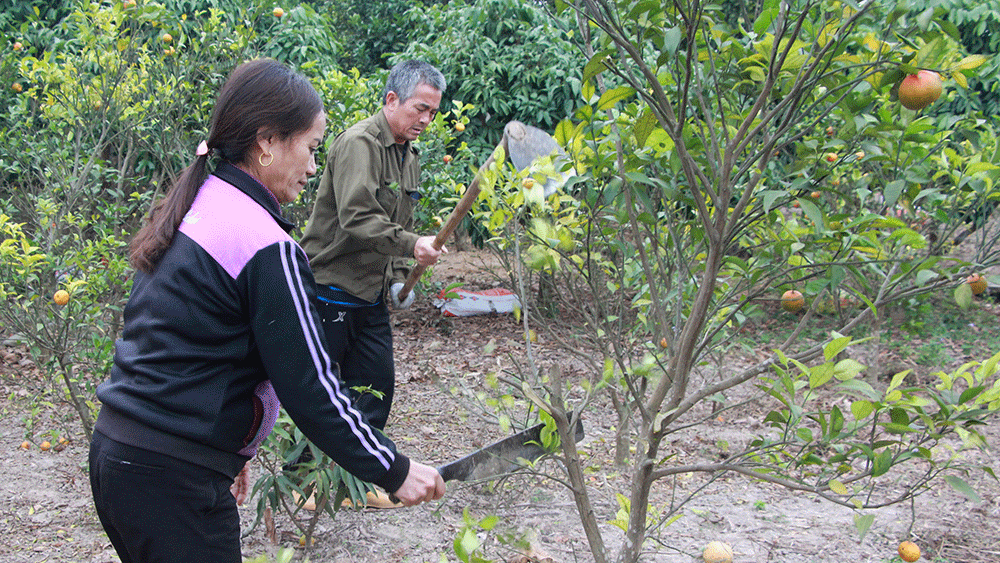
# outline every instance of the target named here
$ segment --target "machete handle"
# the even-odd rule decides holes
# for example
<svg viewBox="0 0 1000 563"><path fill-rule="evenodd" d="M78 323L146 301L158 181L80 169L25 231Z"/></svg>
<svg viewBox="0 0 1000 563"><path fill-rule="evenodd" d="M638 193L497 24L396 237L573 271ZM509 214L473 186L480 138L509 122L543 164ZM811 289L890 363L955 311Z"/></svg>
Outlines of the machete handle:
<svg viewBox="0 0 1000 563"><path fill-rule="evenodd" d="M460 200L449 216L447 220L437 234L432 244L436 250L440 250L459 225L472 206L480 192L479 183L484 172L495 160L496 149L503 148L506 153L507 147L507 140L505 135L490 156L482 165L477 172L475 177L468 187ZM427 267L417 263L411 271L398 295L398 301L403 303Z"/></svg>

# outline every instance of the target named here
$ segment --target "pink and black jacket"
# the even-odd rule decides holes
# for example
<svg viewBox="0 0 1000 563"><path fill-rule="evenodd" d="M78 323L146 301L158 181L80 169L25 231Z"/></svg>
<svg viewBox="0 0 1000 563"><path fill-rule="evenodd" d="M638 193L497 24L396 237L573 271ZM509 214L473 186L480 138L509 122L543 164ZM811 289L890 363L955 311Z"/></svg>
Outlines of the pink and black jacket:
<svg viewBox="0 0 1000 563"><path fill-rule="evenodd" d="M312 305L316 286L304 252L288 234L293 225L281 216L278 202L260 183L231 164L222 162L201 188L172 243L153 275L137 273L124 316L123 337L118 341L109 381L99 386L97 394L103 405L95 429L118 442L163 453L235 476L273 428L280 402L296 424L315 444L351 473L394 493L403 484L410 464L387 437L368 425L340 383L338 367L327 357L320 319Z"/></svg>

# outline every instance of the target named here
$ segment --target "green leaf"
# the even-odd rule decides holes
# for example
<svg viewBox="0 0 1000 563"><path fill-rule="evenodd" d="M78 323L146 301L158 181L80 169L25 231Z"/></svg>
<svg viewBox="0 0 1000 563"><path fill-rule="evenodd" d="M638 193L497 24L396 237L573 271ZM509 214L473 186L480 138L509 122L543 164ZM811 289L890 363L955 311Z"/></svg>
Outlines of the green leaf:
<svg viewBox="0 0 1000 563"><path fill-rule="evenodd" d="M889 209L895 206L905 186L905 180L894 180L885 186L884 191L885 204Z"/></svg>
<svg viewBox="0 0 1000 563"><path fill-rule="evenodd" d="M854 516L854 524L859 533L859 539L863 540L873 523L875 518L874 514L859 515L859 514Z"/></svg>
<svg viewBox="0 0 1000 563"><path fill-rule="evenodd" d="M763 10L758 18L754 23L754 32L758 35L763 35L771 25L773 21L778 15L778 9L769 9L767 10Z"/></svg>
<svg viewBox="0 0 1000 563"><path fill-rule="evenodd" d="M835 375L839 380L843 381L855 378L867 367L854 359L846 359L836 363L834 371Z"/></svg>
<svg viewBox="0 0 1000 563"><path fill-rule="evenodd" d="M957 286L954 292L954 298L959 307L963 309L970 309L972 302L972 290L968 283L962 283Z"/></svg>
<svg viewBox="0 0 1000 563"><path fill-rule="evenodd" d="M454 543L454 550L457 556L463 561L468 563L472 554L480 545L479 541L474 531L470 528L465 528L456 539Z"/></svg>
<svg viewBox="0 0 1000 563"><path fill-rule="evenodd" d="M787 195L785 191L779 190L764 190L759 193L762 200L764 211L767 212L773 209L777 200Z"/></svg>
<svg viewBox="0 0 1000 563"><path fill-rule="evenodd" d="M664 52L672 54L676 52L683 38L683 32L679 26L674 26L666 31L664 35L664 44L663 48Z"/></svg>
<svg viewBox="0 0 1000 563"><path fill-rule="evenodd" d="M636 121L633 127L633 135L635 136L636 142L639 146L645 146L646 141L649 136L659 125L658 121L654 113L647 107Z"/></svg>
<svg viewBox="0 0 1000 563"><path fill-rule="evenodd" d="M830 436L835 437L840 433L844 426L844 417L842 411L838 406L834 405L831 411Z"/></svg>
<svg viewBox="0 0 1000 563"><path fill-rule="evenodd" d="M611 50L602 50L593 55L584 68L582 82L588 82L607 68L605 61L615 51Z"/></svg>
<svg viewBox="0 0 1000 563"><path fill-rule="evenodd" d="M810 388L815 388L823 385L833 378L834 372L833 366L827 363L811 368L809 374L809 382Z"/></svg>
<svg viewBox="0 0 1000 563"><path fill-rule="evenodd" d="M498 516L494 515L489 515L480 520L479 525L483 530L489 531L493 529L498 524L500 520Z"/></svg>
<svg viewBox="0 0 1000 563"><path fill-rule="evenodd" d="M981 394L985 388L984 386L976 386L978 387L973 387L966 390L962 393L958 401L958 404L963 404L971 400Z"/></svg>
<svg viewBox="0 0 1000 563"><path fill-rule="evenodd" d="M625 86L621 86L607 91L602 94L595 108L600 111L604 111L612 108L619 102L632 96L636 93L636 90L630 87Z"/></svg>
<svg viewBox="0 0 1000 563"><path fill-rule="evenodd" d="M851 338L848 336L841 336L843 337L836 338L824 346L824 356L827 361L830 361L849 346L851 342Z"/></svg>
<svg viewBox="0 0 1000 563"><path fill-rule="evenodd" d="M824 225L823 213L818 206L809 199L797 198L801 208L804 213L813 223L817 230L821 229Z"/></svg>
<svg viewBox="0 0 1000 563"><path fill-rule="evenodd" d="M975 490L965 481L959 477L951 475L946 475L945 479L948 484L958 492L962 494L971 501L978 503L982 502L981 498Z"/></svg>
<svg viewBox="0 0 1000 563"><path fill-rule="evenodd" d="M871 472L872 477L878 477L885 474L891 468L893 461L892 451L884 450L873 460L872 474Z"/></svg>
<svg viewBox="0 0 1000 563"><path fill-rule="evenodd" d="M860 421L871 415L875 410L872 402L865 400L857 400L852 403L851 407L851 411L855 419Z"/></svg>

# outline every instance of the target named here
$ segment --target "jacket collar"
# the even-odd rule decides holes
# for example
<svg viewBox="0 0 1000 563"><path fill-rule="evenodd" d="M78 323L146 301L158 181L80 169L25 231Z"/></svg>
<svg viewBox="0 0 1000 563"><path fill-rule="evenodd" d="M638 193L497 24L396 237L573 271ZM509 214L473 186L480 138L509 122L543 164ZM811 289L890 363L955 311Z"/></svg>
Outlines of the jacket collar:
<svg viewBox="0 0 1000 563"><path fill-rule="evenodd" d="M377 113L375 121L378 127L379 133L379 139L386 148L399 144L395 142L395 137L388 122L384 111L380 109ZM411 141L408 140L400 146L404 154L411 152L415 154L420 154Z"/></svg>
<svg viewBox="0 0 1000 563"><path fill-rule="evenodd" d="M224 161L219 163L212 174L239 189L250 197L270 214L282 229L288 234L294 226L293 223L282 216L280 205L272 193L253 177L229 162Z"/></svg>

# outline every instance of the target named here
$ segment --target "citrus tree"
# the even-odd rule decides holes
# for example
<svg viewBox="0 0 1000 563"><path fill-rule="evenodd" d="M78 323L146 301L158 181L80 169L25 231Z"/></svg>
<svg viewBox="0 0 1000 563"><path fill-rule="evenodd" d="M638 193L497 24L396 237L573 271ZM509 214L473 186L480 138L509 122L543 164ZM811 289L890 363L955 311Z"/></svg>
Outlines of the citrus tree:
<svg viewBox="0 0 1000 563"><path fill-rule="evenodd" d="M319 41L314 33L310 43L289 38L312 13L307 7L291 6L279 17L269 4L242 5L239 13L212 6L187 12L170 10L160 3L127 1L67 3L59 12L29 9L23 20L10 23L3 33L11 42L0 63L17 85L4 91L5 110L0 115L0 132L6 140L0 149L0 248L4 257L0 275L0 298L5 303L0 314L4 329L27 343L58 395L64 394L79 416L85 434L89 437L95 410L93 388L106 377L132 273L127 264L126 244L152 202L170 186L207 131L212 105L223 79L241 60L262 54L300 61L316 51L301 48ZM69 294L66 305L52 300L59 290ZM50 23L56 15L63 18L57 27Z"/></svg>
<svg viewBox="0 0 1000 563"><path fill-rule="evenodd" d="M741 5L746 18L728 26L725 13L705 4L590 0L556 4L578 18L577 38L590 59L583 70L583 107L555 130L572 163L545 163L517 174L497 164L484 182L488 209L480 215L496 235L495 243L513 263L514 284L521 289L526 335L536 327L590 368L583 377L569 377L559 365L544 367L526 338L528 364L494 379L499 393L518 396L553 419L562 438L560 457L596 561L639 561L649 541L678 516L689 496L659 507L649 504L652 485L686 473L702 473L710 480L733 473L807 492L857 510L859 531L872 524L870 509L911 498L942 474L963 493L976 495L958 475L969 468L942 445L952 436L967 448L983 445L976 427L1000 409L999 355L941 374L935 387L918 386L902 372L884 386L864 375L865 366L847 355L859 333L894 304L952 288L962 305L972 303L966 275L999 262L998 232L980 232L973 263L942 256L977 201L996 201L1000 164L996 134L976 115L927 116L902 84L907 76L931 70L947 82L945 97L963 86L985 58L965 55L938 12L916 14L871 3L768 2ZM584 461L573 444L572 431L579 413L596 400L610 402L617 416L618 455L631 480L614 521L626 534L618 555L608 553L588 490ZM769 429L719 458L675 465L664 445L672 435L705 422L752 399L771 405L762 422ZM767 357L748 365L727 365L747 324L776 310L777 295L788 288L802 292L807 302L798 328ZM819 312L835 314L840 326L819 344L801 345L797 337ZM920 465L923 475L897 491L885 476L900 464ZM574 174L561 191L546 198L542 186L547 179ZM531 298L530 287L554 285L545 308Z"/></svg>

